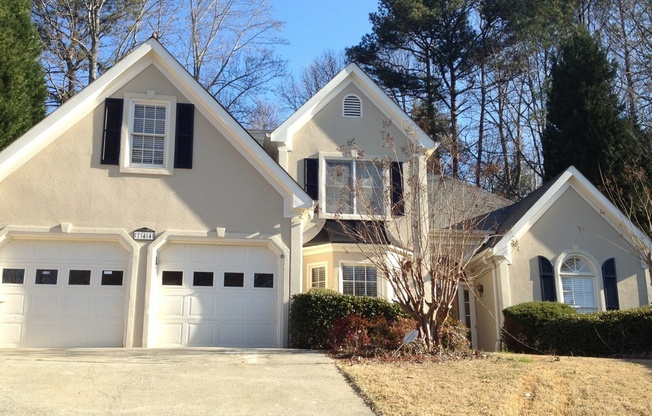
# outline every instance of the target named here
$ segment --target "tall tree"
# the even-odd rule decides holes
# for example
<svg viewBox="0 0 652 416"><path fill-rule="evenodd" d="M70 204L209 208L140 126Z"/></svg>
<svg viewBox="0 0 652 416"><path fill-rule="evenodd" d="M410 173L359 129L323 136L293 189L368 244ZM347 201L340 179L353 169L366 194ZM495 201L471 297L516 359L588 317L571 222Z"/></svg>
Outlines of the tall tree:
<svg viewBox="0 0 652 416"><path fill-rule="evenodd" d="M139 41L138 35L149 0L34 0L32 9L33 19L37 26L44 47L43 60L45 66L49 92L49 106L57 106L67 101L85 86L96 79L100 74L137 45Z"/></svg>
<svg viewBox="0 0 652 416"><path fill-rule="evenodd" d="M431 135L438 131L437 114L439 109L448 116L449 126L442 140L450 152L452 161L451 168L454 176L459 176L459 162L463 148L460 130L460 118L466 107L463 96L472 86L472 74L475 69L476 43L477 34L469 22L473 3L469 0L380 0L378 12L370 14L372 33L364 36L360 44L347 50L347 54L351 60L360 64L369 72L388 90L401 90L419 100L431 124L426 130ZM408 53L408 66L394 58L398 53Z"/></svg>
<svg viewBox="0 0 652 416"><path fill-rule="evenodd" d="M30 10L31 2L27 0L0 0L0 63L0 149L5 147L25 132L37 122L44 117L45 113L44 105L46 93L43 68L38 61L41 51L37 32L30 19Z"/></svg>
<svg viewBox="0 0 652 416"><path fill-rule="evenodd" d="M634 146L627 132L626 121L622 118L618 100L613 88L615 73L614 65L607 59L606 53L598 41L591 36L585 27L581 26L562 48L553 65L551 76L551 86L547 102L547 125L542 140L545 174L545 179L550 179L571 165L575 166L594 184L601 185L603 176L610 177L618 173L621 159L618 155L630 150Z"/></svg>

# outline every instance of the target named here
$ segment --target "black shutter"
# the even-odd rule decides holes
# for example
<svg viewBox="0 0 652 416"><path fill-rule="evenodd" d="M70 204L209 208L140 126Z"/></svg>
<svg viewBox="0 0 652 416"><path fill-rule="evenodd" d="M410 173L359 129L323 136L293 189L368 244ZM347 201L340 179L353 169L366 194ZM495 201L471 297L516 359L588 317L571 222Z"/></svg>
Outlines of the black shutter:
<svg viewBox="0 0 652 416"><path fill-rule="evenodd" d="M556 302L557 300L556 287L555 283L554 268L551 262L546 258L542 256L539 256L538 259L542 293L542 300Z"/></svg>
<svg viewBox="0 0 652 416"><path fill-rule="evenodd" d="M606 307L607 310L619 310L619 303L617 287L617 277L615 263L615 259L611 258L604 262L602 266L603 284Z"/></svg>
<svg viewBox="0 0 652 416"><path fill-rule="evenodd" d="M392 162L390 177L391 187L391 193L392 213L395 215L401 216L405 214L405 207L403 191L403 173L402 164L399 162Z"/></svg>
<svg viewBox="0 0 652 416"><path fill-rule="evenodd" d="M304 189L309 196L314 200L319 200L319 159L315 158L305 158L304 161Z"/></svg>
<svg viewBox="0 0 652 416"><path fill-rule="evenodd" d="M193 144L194 122L194 104L178 103L176 111L176 125L175 148L175 159L174 168L182 168L191 169L193 160Z"/></svg>
<svg viewBox="0 0 652 416"><path fill-rule="evenodd" d="M121 136L123 114L123 99L117 99L107 98L105 101L104 128L101 155L101 164L119 165Z"/></svg>

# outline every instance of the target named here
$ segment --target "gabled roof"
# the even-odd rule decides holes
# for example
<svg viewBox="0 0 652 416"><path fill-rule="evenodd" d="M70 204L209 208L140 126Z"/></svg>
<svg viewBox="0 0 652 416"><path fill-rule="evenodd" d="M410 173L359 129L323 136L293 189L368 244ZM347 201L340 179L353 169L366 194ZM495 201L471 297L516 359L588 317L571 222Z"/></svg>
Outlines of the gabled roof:
<svg viewBox="0 0 652 416"><path fill-rule="evenodd" d="M152 64L172 82L175 86L195 107L284 198L284 216L293 217L304 209L312 206L312 200L305 192L262 148L245 130L188 72L156 39L150 38L97 79L14 142L0 153L0 182L52 142L73 125L91 112L107 98Z"/></svg>
<svg viewBox="0 0 652 416"><path fill-rule="evenodd" d="M350 84L355 85L394 125L407 135L420 143L422 147L429 149L435 147L435 142L389 97L382 91L379 86L355 64L351 63L341 71L316 94L276 129L271 133L271 141L282 142L291 150L293 136L298 131L314 116Z"/></svg>
<svg viewBox="0 0 652 416"><path fill-rule="evenodd" d="M520 201L509 206L495 210L485 215L482 221L478 222L478 228L496 235L485 243L485 247L491 250L494 255L509 257L512 249L512 242L522 237L547 211L562 195L567 189L571 188L605 219L609 224L626 238L630 239L631 233L647 245L652 247L652 242L608 199L585 177L576 168L571 166L567 169Z"/></svg>

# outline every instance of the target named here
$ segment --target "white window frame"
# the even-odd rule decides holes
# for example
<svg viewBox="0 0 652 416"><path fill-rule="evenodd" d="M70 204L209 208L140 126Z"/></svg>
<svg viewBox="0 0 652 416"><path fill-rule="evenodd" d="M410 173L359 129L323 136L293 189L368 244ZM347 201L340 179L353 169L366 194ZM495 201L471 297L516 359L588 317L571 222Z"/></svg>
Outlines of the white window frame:
<svg viewBox="0 0 652 416"><path fill-rule="evenodd" d="M328 288L328 263L326 262L321 262L317 263L313 263L308 265L308 270L309 288L319 288L313 285L312 274L314 269L324 268L324 288Z"/></svg>
<svg viewBox="0 0 652 416"><path fill-rule="evenodd" d="M363 118L363 104L361 98L356 94L347 94L342 100L342 117L349 118ZM345 102L349 97L353 97L358 100L359 106L359 111L360 109L359 115L347 115L345 109Z"/></svg>
<svg viewBox="0 0 652 416"><path fill-rule="evenodd" d="M126 173L152 174L159 175L172 175L174 168L175 140L176 118L176 96L158 95L153 91L149 91L145 94L135 93L125 93L123 112L127 117L123 117L123 132L121 140L121 158L120 171ZM134 119L135 107L138 104L162 106L166 107L165 139L163 165L158 165L136 164L131 162L132 148L132 128Z"/></svg>
<svg viewBox="0 0 652 416"><path fill-rule="evenodd" d="M563 275L572 277L574 274L562 273L561 269L565 262L573 258L578 258L584 261L590 270L590 273L584 274L576 274L577 277L593 277L593 293L596 312L606 311L606 309L601 268L596 266L600 264L590 253L580 250L577 246L570 250L566 251L560 254L556 259L554 267L557 296L558 302L565 303L563 285Z"/></svg>
<svg viewBox="0 0 652 416"><path fill-rule="evenodd" d="M380 273L378 269L375 265L369 262L358 262L344 261L339 263L339 292L344 294L344 277L343 268L348 266L359 267L371 267L376 269L376 295L372 297L381 297L380 284ZM366 280L364 284L369 284ZM356 296L364 296L360 295L354 294ZM365 287L365 293L367 290Z"/></svg>
<svg viewBox="0 0 652 416"><path fill-rule="evenodd" d="M326 187L328 175L327 174L327 161L335 161L348 162L352 163L351 174L355 181L356 173L356 163L372 163L376 160L382 160L382 157L368 157L362 158L342 156L342 153L326 153L320 152L319 157L319 208L320 216L324 218L357 219L379 217L386 218L391 205L388 199L389 179L389 169L383 168L380 176L382 181L383 186L381 191L383 207L382 212L373 214L366 214L355 212L357 203L355 194L354 193L352 207L354 213L327 212L326 207Z"/></svg>

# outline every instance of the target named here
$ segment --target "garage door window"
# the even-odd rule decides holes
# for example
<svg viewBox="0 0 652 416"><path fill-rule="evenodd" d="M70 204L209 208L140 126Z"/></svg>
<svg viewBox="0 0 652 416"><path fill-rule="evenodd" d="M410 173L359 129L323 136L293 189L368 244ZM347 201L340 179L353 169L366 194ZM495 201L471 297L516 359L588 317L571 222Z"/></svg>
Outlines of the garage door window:
<svg viewBox="0 0 652 416"><path fill-rule="evenodd" d="M267 273L255 273L254 276L254 287L259 288L273 288L273 274Z"/></svg>
<svg viewBox="0 0 652 416"><path fill-rule="evenodd" d="M37 269L35 283L39 285L41 284L50 285L57 285L58 270L54 269Z"/></svg>
<svg viewBox="0 0 652 416"><path fill-rule="evenodd" d="M91 270L70 270L69 274L68 285L90 285L91 275Z"/></svg>
<svg viewBox="0 0 652 416"><path fill-rule="evenodd" d="M103 270L102 274L102 278L101 285L104 286L122 286L123 280L123 271L107 270Z"/></svg>
<svg viewBox="0 0 652 416"><path fill-rule="evenodd" d="M244 287L244 273L226 272L224 274L224 287Z"/></svg>
<svg viewBox="0 0 652 416"><path fill-rule="evenodd" d="M183 271L163 271L162 276L162 285L169 286L182 286L183 276Z"/></svg>
<svg viewBox="0 0 652 416"><path fill-rule="evenodd" d="M2 280L2 284L24 284L24 279L25 269L3 269Z"/></svg>
<svg viewBox="0 0 652 416"><path fill-rule="evenodd" d="M193 286L208 287L214 286L213 285L214 272L203 272L195 271L193 277Z"/></svg>

